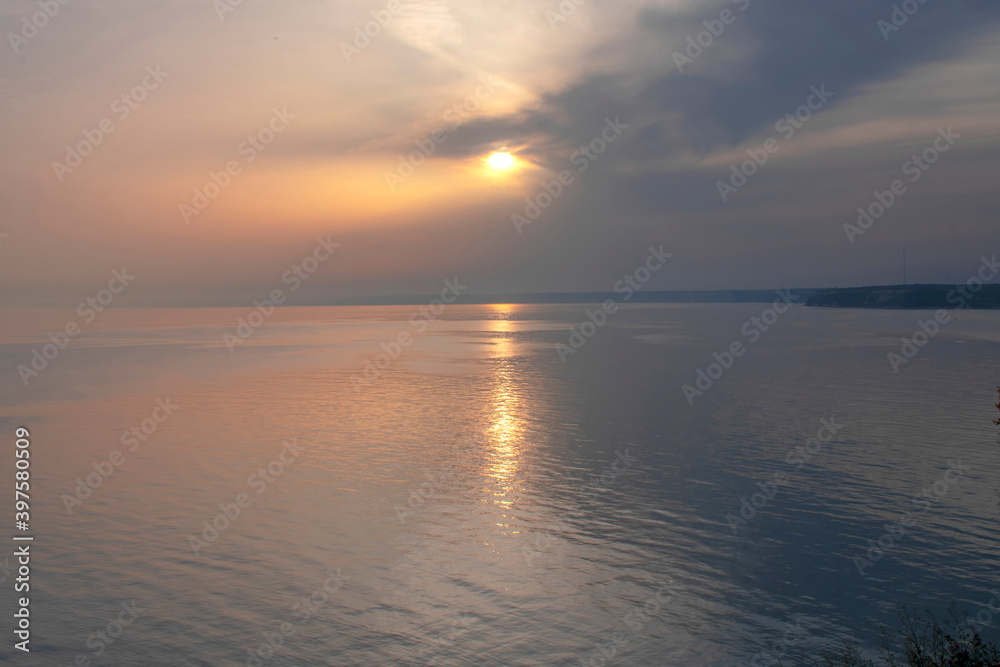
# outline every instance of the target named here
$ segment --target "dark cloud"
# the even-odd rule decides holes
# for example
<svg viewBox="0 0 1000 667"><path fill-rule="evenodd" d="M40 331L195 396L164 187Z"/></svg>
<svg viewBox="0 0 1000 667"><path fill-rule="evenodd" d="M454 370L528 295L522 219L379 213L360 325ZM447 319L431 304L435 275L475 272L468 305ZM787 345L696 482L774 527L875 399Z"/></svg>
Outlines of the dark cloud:
<svg viewBox="0 0 1000 667"><path fill-rule="evenodd" d="M690 13L652 9L640 12L637 28L639 40L656 40L662 68L644 80L624 73L593 75L545 98L541 110L507 118L473 121L453 131L441 154L459 156L482 153L495 143L526 144L528 153L544 164L556 157L551 154L591 140L608 115L643 123L627 138L628 151L617 150L618 157L645 159L670 155L679 150L703 155L745 140L803 103L812 86L824 84L836 95L830 106L838 106L869 84L890 80L913 66L951 58L965 50L973 39L998 28L1000 6L993 0L959 0L947 3L929 0L887 41L877 23L891 17L895 3L860 0L790 2L775 0L753 0L744 12L734 2L735 21L681 74L670 55L687 47L687 38L705 30L703 21L718 18L720 9Z"/></svg>
<svg viewBox="0 0 1000 667"><path fill-rule="evenodd" d="M442 154L456 156L480 155L499 143L526 146L522 154L554 170L569 168L568 153L595 138L609 116L632 124L627 134L577 181L570 206L549 214L529 232L547 228L541 251L517 264L517 277L494 278L513 290L561 281L597 290L648 241L666 241L678 252L677 271L663 277L663 287L732 287L817 286L886 280L894 270L899 243L909 243L916 254L923 253L927 275L940 280L946 265L958 266L990 237L988 173L996 168L996 158L973 157L970 144L893 212L892 217L858 249L845 242L842 226L876 186L886 186L897 174L907 147L869 146L772 164L729 204L721 203L714 181L726 171L693 167L697 159L729 149L761 133L804 102L812 86L824 85L836 95L823 110L836 108L882 82L897 83L910 69L930 63L954 63L973 42L999 27L1000 5L988 1L928 2L886 41L877 23L893 14L893 2L862 0L790 2L754 0L721 37L681 73L670 56L723 8L684 14L662 10L641 12L632 41L655 43L652 52L661 64L636 63L636 72L597 73L543 99L540 109L504 118L474 121L452 132ZM962 239L941 227L950 210L963 210ZM894 117L884 109L871 108L872 119ZM975 193L956 194L971 182L980 183Z"/></svg>

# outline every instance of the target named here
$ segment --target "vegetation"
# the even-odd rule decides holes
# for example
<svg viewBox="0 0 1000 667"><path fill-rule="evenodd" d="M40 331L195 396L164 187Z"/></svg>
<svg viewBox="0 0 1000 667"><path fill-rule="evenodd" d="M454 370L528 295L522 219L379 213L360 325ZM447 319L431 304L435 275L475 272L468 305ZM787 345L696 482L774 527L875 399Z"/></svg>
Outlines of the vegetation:
<svg viewBox="0 0 1000 667"><path fill-rule="evenodd" d="M963 623L953 604L951 610L952 623L950 631L940 624L932 615L929 621L921 619L916 613L906 610L900 615L901 627L893 636L882 628L881 660L879 666L890 667L1000 667L1000 648L994 640L984 641L979 635L972 623ZM827 655L824 664L828 667L875 667L876 663L863 657L858 647L848 644L837 654ZM1000 411L1000 387L997 387L998 399L996 406ZM992 423L1000 427L1000 417Z"/></svg>
<svg viewBox="0 0 1000 667"><path fill-rule="evenodd" d="M838 654L827 655L824 664L828 667L960 667L1000 667L1000 648L995 641L984 641L971 624L961 620L953 604L951 611L952 622L950 631L932 616L926 621L914 612L905 609L900 615L901 627L894 635L882 629L881 662L864 659L856 646L848 645Z"/></svg>
<svg viewBox="0 0 1000 667"><path fill-rule="evenodd" d="M997 387L998 397L998 402L996 406L1000 411L1000 386ZM993 422L995 423L993 424L1000 426L1000 418Z"/></svg>

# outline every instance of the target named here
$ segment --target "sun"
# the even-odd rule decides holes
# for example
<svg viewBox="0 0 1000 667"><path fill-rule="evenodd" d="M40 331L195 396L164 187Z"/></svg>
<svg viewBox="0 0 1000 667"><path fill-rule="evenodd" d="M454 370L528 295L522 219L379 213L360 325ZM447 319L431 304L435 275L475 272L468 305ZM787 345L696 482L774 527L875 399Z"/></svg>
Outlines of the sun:
<svg viewBox="0 0 1000 667"><path fill-rule="evenodd" d="M487 162L491 168L499 170L505 170L510 168L515 164L515 159L511 154L504 152L496 152L487 157Z"/></svg>

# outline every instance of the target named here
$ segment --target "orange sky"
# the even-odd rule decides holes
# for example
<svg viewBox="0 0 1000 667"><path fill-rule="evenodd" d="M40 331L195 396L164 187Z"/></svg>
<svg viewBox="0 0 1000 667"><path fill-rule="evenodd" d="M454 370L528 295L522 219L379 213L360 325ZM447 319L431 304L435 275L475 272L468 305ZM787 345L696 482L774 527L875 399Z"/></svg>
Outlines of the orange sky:
<svg viewBox="0 0 1000 667"><path fill-rule="evenodd" d="M4 302L75 300L116 266L128 264L141 275L129 299L215 294L226 299L268 284L320 234L332 234L344 242L344 255L318 274L333 295L417 292L458 271L476 279L477 291L605 289L648 243L671 242L687 272L658 289L850 283L844 263L865 265L865 280L881 269L884 253L904 240L887 229L870 235L861 251L843 243L842 224L875 188L885 188L911 148L922 147L944 123L961 127L965 142L899 210L898 217L921 214L930 199L941 206L911 228L915 258L925 249L928 278L959 271L996 223L982 207L940 203L989 199L1000 127L1000 62L995 25L981 17L928 19L885 43L872 20L862 35L871 40L868 61L848 62L837 52L790 76L772 65L770 52L788 47L764 28L770 2L751 7L681 75L671 57L720 10L740 3L679 0L563 3L551 2L317 2L275 5L248 0L220 14L211 2L178 0L146 6L120 0L67 4L29 39L14 40L0 59L0 195L5 213L0 226L0 268ZM801 82L831 81L837 95L768 165L769 173L729 207L715 198L716 184L808 90ZM518 235L510 219L568 168L574 178L538 222ZM620 114L629 128L585 174L572 165L571 156ZM37 5L17 0L0 9L5 34L20 34ZM940 215L959 206L967 239L957 243ZM812 272L796 258L821 246L830 250L829 260ZM224 186L195 216L196 191L215 193L212 177ZM516 156L510 168L491 168L487 158L498 151ZM421 164L403 179L399 163L412 153ZM87 149L77 164L66 147ZM936 20L942 36L924 38ZM810 27L835 33L833 22Z"/></svg>

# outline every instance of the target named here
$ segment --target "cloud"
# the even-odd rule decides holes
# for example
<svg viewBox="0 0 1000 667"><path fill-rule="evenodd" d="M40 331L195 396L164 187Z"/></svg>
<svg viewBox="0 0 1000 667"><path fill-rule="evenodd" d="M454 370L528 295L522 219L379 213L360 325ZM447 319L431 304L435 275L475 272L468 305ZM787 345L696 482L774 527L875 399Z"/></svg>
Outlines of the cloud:
<svg viewBox="0 0 1000 667"><path fill-rule="evenodd" d="M812 86L824 84L837 95L831 107L840 106L872 85L888 82L922 64L946 61L963 53L981 36L997 30L1000 8L989 0L965 0L950 3L928 2L887 42L877 24L893 12L889 3L854 0L832 3L815 1L791 4L772 0L754 0L741 12L737 4L681 9L656 8L639 11L634 32L620 35L621 49L634 55L627 70L586 76L562 90L543 96L538 107L503 117L475 120L458 129L442 153L446 155L465 156L480 153L496 141L523 146L543 164L552 151L588 142L605 117L618 115L640 125L629 137L627 152L619 151L619 160L698 156L739 144L801 104ZM671 55L685 50L688 38L706 30L703 21L717 19L721 10L731 6L736 20L681 74ZM654 69L647 64L651 54L660 65Z"/></svg>
<svg viewBox="0 0 1000 667"><path fill-rule="evenodd" d="M654 241L676 249L676 266L660 287L719 288L876 282L883 250L906 240L916 263L922 246L942 272L962 273L964 256L991 242L996 222L994 175L1000 167L1000 7L992 0L929 0L887 41L878 25L902 0L708 1L583 0L565 22L549 25L544 12L559 10L559 0L416 2L349 64L339 48L386 0L312 0L287 6L242 4L222 22L204 0L146 3L100 0L85 7L71 3L24 51L25 59L0 61L0 122L5 128L1 196L9 211L0 277L60 295L126 259L146 262L149 289L243 294L242 286L270 284L277 254L283 262L319 232L341 234L353 251L315 283L318 294L409 292L435 285L444 272L458 272L482 291L605 289ZM942 123L970 137L854 248L845 243L840 225L879 187L885 188L901 164ZM234 156L237 144L266 121L274 106L287 106L297 120L192 227L180 223L176 205ZM108 113L109 105L150 63L162 63L172 76L60 187L49 163ZM824 85L836 95L729 204L720 201L715 185L734 161L774 131L774 122L800 105L813 85ZM524 235L517 235L509 219L553 172L570 168L570 153L598 136L608 117L630 127ZM445 125L449 136L397 192L390 192L383 176L433 130ZM736 17L681 73L673 59L726 8ZM493 178L473 160L501 146L540 166ZM483 75L503 82L456 127L447 129L444 113L475 92ZM36 4L25 0L0 16L10 30Z"/></svg>

